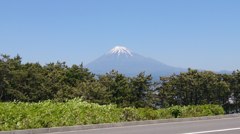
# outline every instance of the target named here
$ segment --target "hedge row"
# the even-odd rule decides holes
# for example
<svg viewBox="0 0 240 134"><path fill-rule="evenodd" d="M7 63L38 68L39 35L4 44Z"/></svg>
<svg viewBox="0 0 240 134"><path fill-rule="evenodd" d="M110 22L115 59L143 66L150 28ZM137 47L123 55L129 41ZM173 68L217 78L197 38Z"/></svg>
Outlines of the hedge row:
<svg viewBox="0 0 240 134"><path fill-rule="evenodd" d="M138 109L134 108L119 108L115 105L101 105L90 103L84 102L79 99L73 99L63 103L51 101L47 101L36 103L11 102L5 103L0 103L0 131L14 130L21 129L43 128L65 126L82 125L91 124L110 123L130 121L149 120L163 119L170 118L179 117L183 118L188 117L194 117L216 115L224 114L224 111L222 107L217 105L186 106L182 107L178 106L171 107L166 109L153 110L153 109L142 108Z"/></svg>

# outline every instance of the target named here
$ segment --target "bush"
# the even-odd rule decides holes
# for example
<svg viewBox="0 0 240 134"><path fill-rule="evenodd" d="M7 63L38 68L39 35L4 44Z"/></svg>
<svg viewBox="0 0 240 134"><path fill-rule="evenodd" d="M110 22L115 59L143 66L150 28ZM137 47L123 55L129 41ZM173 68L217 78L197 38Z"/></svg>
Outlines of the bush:
<svg viewBox="0 0 240 134"><path fill-rule="evenodd" d="M194 117L207 116L220 115L225 113L223 108L221 106L217 105L201 105L197 106L185 106L181 108L181 116L179 116L184 118L188 117Z"/></svg>
<svg viewBox="0 0 240 134"><path fill-rule="evenodd" d="M64 126L83 125L89 124L110 123L130 121L149 120L162 119L178 117L193 117L215 115L224 114L223 108L219 106L215 105L189 106L181 107L177 106L165 109L154 110L147 108L139 108L141 109L133 108L119 108L115 105L100 105L92 103L88 103L80 100L81 99L73 99L65 102L61 102L47 101L36 103L11 102L7 103L0 103L0 131L22 129L44 128Z"/></svg>
<svg viewBox="0 0 240 134"><path fill-rule="evenodd" d="M183 108L178 106L174 106L174 107L169 108L173 117L178 118L180 115L181 117L182 111Z"/></svg>

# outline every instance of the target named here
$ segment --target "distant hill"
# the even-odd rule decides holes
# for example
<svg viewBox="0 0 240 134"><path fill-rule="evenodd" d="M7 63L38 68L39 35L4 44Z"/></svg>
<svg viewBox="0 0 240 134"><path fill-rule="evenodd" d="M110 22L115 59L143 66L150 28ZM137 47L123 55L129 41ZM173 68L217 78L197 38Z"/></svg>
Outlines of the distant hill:
<svg viewBox="0 0 240 134"><path fill-rule="evenodd" d="M221 71L219 71L215 73L222 74L232 74L233 72L234 71L223 70Z"/></svg>
<svg viewBox="0 0 240 134"><path fill-rule="evenodd" d="M166 76L170 75L174 73L178 73L187 71L187 69L186 69L175 67L170 66L160 62L154 59L145 57L139 54L132 52L128 49L125 47L120 46L116 46L107 53L87 65L87 66L90 70L91 71L96 74L103 74L112 70L116 70L128 76L134 76L144 71L148 74L152 74L152 76L156 79L160 76Z"/></svg>

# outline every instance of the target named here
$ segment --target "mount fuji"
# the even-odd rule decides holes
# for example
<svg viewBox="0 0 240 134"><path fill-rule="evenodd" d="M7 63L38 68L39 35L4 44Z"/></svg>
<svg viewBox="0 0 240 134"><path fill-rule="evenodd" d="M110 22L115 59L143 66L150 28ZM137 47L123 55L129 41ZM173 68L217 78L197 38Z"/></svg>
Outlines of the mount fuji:
<svg viewBox="0 0 240 134"><path fill-rule="evenodd" d="M86 67L90 69L90 71L96 74L104 74L112 70L116 70L123 74L127 76L134 76L140 73L141 72L146 72L146 74L151 74L155 80L157 78L160 76L166 76L170 75L174 73L178 73L187 71L187 69L179 68L170 66L162 63L154 59L145 57L131 51L125 47L121 46L116 46L107 53L94 61L86 65Z"/></svg>

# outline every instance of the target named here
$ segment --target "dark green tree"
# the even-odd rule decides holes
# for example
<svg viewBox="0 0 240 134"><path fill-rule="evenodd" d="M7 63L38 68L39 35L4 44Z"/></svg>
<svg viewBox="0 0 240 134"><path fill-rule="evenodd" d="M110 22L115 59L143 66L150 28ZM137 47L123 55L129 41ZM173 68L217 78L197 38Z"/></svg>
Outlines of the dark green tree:
<svg viewBox="0 0 240 134"><path fill-rule="evenodd" d="M105 75L103 75L99 76L99 82L107 88L107 90L111 95L111 103L117 104L118 106L123 107L127 107L132 105L131 98L131 90L132 90L130 86L130 79L122 74L118 73L118 72L113 70Z"/></svg>
<svg viewBox="0 0 240 134"><path fill-rule="evenodd" d="M131 81L131 89L132 87L131 94L131 100L132 106L139 107L153 107L152 97L154 89L153 91L152 87L153 83L152 82L152 76L150 75L145 75L145 72L143 72L137 75L137 76L132 78Z"/></svg>
<svg viewBox="0 0 240 134"><path fill-rule="evenodd" d="M184 73L180 73L179 75L174 75L169 77L161 78L161 85L158 89L159 93L159 99L162 106L181 105L190 105L211 104L223 104L227 101L230 94L229 85L229 84L222 79L221 76L209 71L204 71L200 72L196 70L189 69L188 72Z"/></svg>

